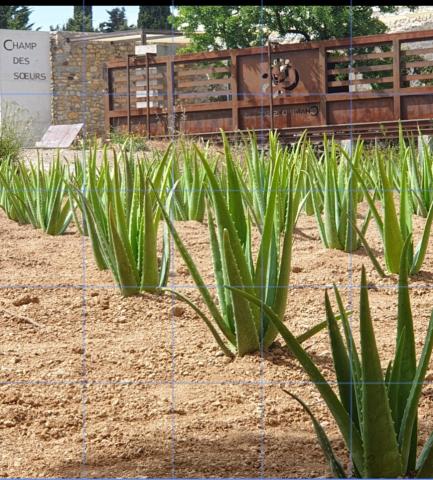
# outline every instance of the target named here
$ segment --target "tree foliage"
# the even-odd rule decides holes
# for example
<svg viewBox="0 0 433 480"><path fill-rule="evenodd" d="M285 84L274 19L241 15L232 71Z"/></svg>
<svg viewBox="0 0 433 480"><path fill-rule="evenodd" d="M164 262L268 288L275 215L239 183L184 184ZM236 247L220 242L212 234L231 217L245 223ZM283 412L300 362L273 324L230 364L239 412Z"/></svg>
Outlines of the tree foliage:
<svg viewBox="0 0 433 480"><path fill-rule="evenodd" d="M170 7L166 5L162 6L156 6L149 5L145 6L140 6L139 9L137 24L137 28L154 29L170 29L170 24L168 20L170 13Z"/></svg>
<svg viewBox="0 0 433 480"><path fill-rule="evenodd" d="M31 30L34 24L29 24L29 20L32 10L27 6L0 5L0 29L27 30Z"/></svg>
<svg viewBox="0 0 433 480"><path fill-rule="evenodd" d="M171 16L170 20L174 27L181 31L192 41L189 50L194 51L215 50L227 48L243 48L251 46L257 46L265 44L270 34L277 34L281 37L291 33L300 35L301 41L332 39L354 36L385 33L387 26L374 15L374 7L369 5L345 6L340 5L336 6L321 5L315 6L288 5L288 6L213 6L180 6L176 16ZM382 13L393 13L398 10L398 6L382 6L376 8Z"/></svg>
<svg viewBox="0 0 433 480"><path fill-rule="evenodd" d="M119 8L117 7L110 10L106 10L109 17L108 21L99 24L99 31L106 33L118 31L128 30L132 28L132 26L128 26L127 18L126 16L125 7Z"/></svg>
<svg viewBox="0 0 433 480"><path fill-rule="evenodd" d="M93 15L92 6L74 6L73 16L67 22L65 26L64 24L63 30L68 31L93 32Z"/></svg>

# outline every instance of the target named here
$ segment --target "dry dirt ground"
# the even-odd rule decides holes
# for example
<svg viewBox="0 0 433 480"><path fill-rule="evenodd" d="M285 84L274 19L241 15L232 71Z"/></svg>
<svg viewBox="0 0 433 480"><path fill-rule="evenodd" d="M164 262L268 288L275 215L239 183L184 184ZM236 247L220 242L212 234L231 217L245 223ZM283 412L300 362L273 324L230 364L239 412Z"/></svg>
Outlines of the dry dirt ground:
<svg viewBox="0 0 433 480"><path fill-rule="evenodd" d="M315 388L279 341L262 358L258 353L230 361L221 355L212 336L194 312L168 296L143 295L125 299L116 291L110 272L97 271L88 239L79 236L73 225L63 237L50 237L28 226L18 226L0 212L0 477L314 477L331 475L314 434L310 420L297 403L280 389L281 384L303 398L322 422L344 464L348 465L348 456L337 430ZM353 302L353 324L356 331L361 263L365 263L371 284L370 301L384 365L394 350L397 300L395 275L382 280L373 269L362 249L351 255L321 247L314 218L302 216L298 224L294 248L293 270L286 320L296 334L324 319L324 288L335 282L340 288L346 302ZM419 349L422 343L433 304L433 245L431 241L423 271L411 281L411 295ZM214 283L206 226L195 222L183 222L176 225L210 287ZM332 380L332 360L326 334L322 332L307 343L309 352L321 367L326 377ZM420 425L423 441L433 428L433 372L430 366L421 406ZM170 283L196 301L200 298L178 254L174 259ZM367 237L376 251L381 252L375 224L371 224ZM415 223L418 230L424 221L416 217Z"/></svg>

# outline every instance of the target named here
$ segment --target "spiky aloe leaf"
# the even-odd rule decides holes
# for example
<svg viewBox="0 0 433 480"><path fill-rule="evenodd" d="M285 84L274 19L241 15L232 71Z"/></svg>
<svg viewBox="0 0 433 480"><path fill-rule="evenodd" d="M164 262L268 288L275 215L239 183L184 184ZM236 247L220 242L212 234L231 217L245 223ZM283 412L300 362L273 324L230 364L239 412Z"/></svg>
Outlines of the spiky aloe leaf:
<svg viewBox="0 0 433 480"><path fill-rule="evenodd" d="M222 313L222 317L230 330L235 333L235 328L233 307L230 301L229 293L224 287L225 281L223 272L226 266L227 265L223 265L223 248L219 245L215 227L215 225L211 209L208 204L208 213L207 215L210 240L216 285L220 309Z"/></svg>
<svg viewBox="0 0 433 480"><path fill-rule="evenodd" d="M338 187L336 181L336 171L335 148L332 148L330 156L328 153L328 149L325 141L325 177L324 200L324 226L328 247L331 248L341 249L343 248L340 242L336 224L337 212L336 207L338 192Z"/></svg>
<svg viewBox="0 0 433 480"><path fill-rule="evenodd" d="M433 433L432 433L425 444L421 452L416 465L416 478L433 478Z"/></svg>
<svg viewBox="0 0 433 480"><path fill-rule="evenodd" d="M154 217L151 194L150 185L147 181L145 184L143 222L143 247L142 256L143 254L142 265L141 280L140 285L142 289L151 293L156 291L159 284L158 259L157 256L157 234L158 224L154 224Z"/></svg>
<svg viewBox="0 0 433 480"><path fill-rule="evenodd" d="M195 146L198 155L206 171L214 205L218 229L220 233L222 244L222 232L224 228L227 229L230 236L230 243L237 261L243 285L247 287L252 287L253 283L247 261L244 254L243 248L238 235L236 227L231 216L225 199L221 191L221 187L213 171L202 152Z"/></svg>
<svg viewBox="0 0 433 480"><path fill-rule="evenodd" d="M288 289L290 279L293 239L293 234L299 212L299 208L301 191L299 187L301 177L299 176L296 184L294 186L294 171L292 167L289 177L288 190L289 188L288 200L284 230L284 234L278 278L277 290L272 308L275 313L282 319L287 305ZM267 348L274 340L278 331L275 324L268 322L264 339L264 347Z"/></svg>
<svg viewBox="0 0 433 480"><path fill-rule="evenodd" d="M398 438L403 462L403 466L407 469L410 453L412 446L412 435L417 416L417 412L419 400L423 384L431 356L433 345L433 314L432 312L422 352L412 384L409 396L407 400L402 420Z"/></svg>
<svg viewBox="0 0 433 480"><path fill-rule="evenodd" d="M386 388L384 381L370 313L365 269L363 266L361 281L360 323L361 341L361 361L363 377L363 400L362 404L363 414L363 437L365 465L364 475L370 478L398 477L403 474L402 461L399 450Z"/></svg>
<svg viewBox="0 0 433 480"><path fill-rule="evenodd" d="M232 293L233 302L233 308L236 336L236 345L238 353L241 356L247 353L257 352L260 348L258 326L254 315L248 301L235 293ZM223 241L224 255L227 268L228 279L232 285L241 287L242 281L237 262L230 244L230 238L227 230L224 230L223 237Z"/></svg>
<svg viewBox="0 0 433 480"><path fill-rule="evenodd" d="M325 290L325 303L328 331L330 340L336 375L341 402L348 412L352 412L353 408L352 403L352 381L351 368L348 355L340 332L331 306L327 292Z"/></svg>
<svg viewBox="0 0 433 480"><path fill-rule="evenodd" d="M395 428L398 436L400 431L401 423L408 396L410 395L411 386L416 370L416 356L414 330L410 302L408 286L408 252L411 247L411 235L409 235L405 242L402 253L400 264L400 269L398 291L398 312L397 335L397 347L389 382L389 393L390 403L395 424ZM416 449L416 425L414 425L414 432L413 434L415 451L412 454L409 469L411 470L415 467Z"/></svg>
<svg viewBox="0 0 433 480"><path fill-rule="evenodd" d="M401 233L393 199L393 190L392 185L385 170L382 160L379 155L378 160L379 171L381 178L383 190L384 208L383 234L384 250L385 258L388 270L392 273L399 273L399 266L404 240Z"/></svg>
<svg viewBox="0 0 433 480"><path fill-rule="evenodd" d="M415 250L413 261L410 271L411 275L419 272L424 261L428 245L433 219L433 203L432 203L429 210L423 232L422 237Z"/></svg>
<svg viewBox="0 0 433 480"><path fill-rule="evenodd" d="M227 177L227 195L229 211L232 217L242 245L244 246L246 241L246 219L243 204L243 197L240 183L238 179L238 175L232 156L228 140L223 130L221 133L223 140L226 161Z"/></svg>
<svg viewBox="0 0 433 480"><path fill-rule="evenodd" d="M336 478L347 478L345 474L344 470L340 462L336 457L331 444L324 430L320 424L317 420L312 412L306 404L298 397L294 394L284 389L282 390L289 395L297 401L303 408L312 420L315 431L323 452L330 465L332 473L334 474Z"/></svg>
<svg viewBox="0 0 433 480"><path fill-rule="evenodd" d="M381 278L385 278L386 274L382 268L375 255L373 251L369 245L364 235L361 231L356 225L357 224L352 224L359 237L361 242L366 250L367 254Z"/></svg>
<svg viewBox="0 0 433 480"><path fill-rule="evenodd" d="M351 415L354 422L362 435L362 430L363 426L362 421L362 368L358 353L349 322L348 317L352 312L347 312L344 307L340 294L335 284L333 287L337 302L342 322L346 345L346 349L350 363L350 374L353 382L352 386L351 403L352 401Z"/></svg>
<svg viewBox="0 0 433 480"><path fill-rule="evenodd" d="M115 215L110 204L108 208L109 214L109 233L115 261L115 270L113 271L119 287L123 296L129 296L139 294L140 288L138 274L134 264L130 262L130 259L122 239L117 230Z"/></svg>

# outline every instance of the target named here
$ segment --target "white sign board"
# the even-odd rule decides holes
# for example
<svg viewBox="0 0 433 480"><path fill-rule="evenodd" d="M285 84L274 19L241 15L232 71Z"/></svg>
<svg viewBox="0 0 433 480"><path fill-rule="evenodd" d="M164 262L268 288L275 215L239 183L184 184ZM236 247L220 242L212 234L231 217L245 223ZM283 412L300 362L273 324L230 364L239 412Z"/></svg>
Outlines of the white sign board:
<svg viewBox="0 0 433 480"><path fill-rule="evenodd" d="M38 148L69 148L73 142L76 138L83 126L82 122L81 124L77 124L55 125L50 126L42 138L41 142L36 142L35 146Z"/></svg>
<svg viewBox="0 0 433 480"><path fill-rule="evenodd" d="M41 32L14 30L0 30L0 120L4 121L7 116L17 105L21 114L27 119L29 137L28 142L32 144L41 137L51 122L51 76L50 53L50 37L48 32Z"/></svg>

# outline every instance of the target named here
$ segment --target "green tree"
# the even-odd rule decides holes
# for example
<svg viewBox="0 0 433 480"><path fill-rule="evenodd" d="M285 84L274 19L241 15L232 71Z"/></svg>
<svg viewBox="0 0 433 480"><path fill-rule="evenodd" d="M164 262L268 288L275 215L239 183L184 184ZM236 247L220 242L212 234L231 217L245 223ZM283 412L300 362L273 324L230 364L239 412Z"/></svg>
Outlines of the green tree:
<svg viewBox="0 0 433 480"><path fill-rule="evenodd" d="M214 50L226 48L242 48L253 46L263 45L271 33L277 33L280 37L290 33L300 35L303 41L341 38L354 36L384 33L388 27L374 15L374 7L365 5L351 6L330 6L326 5L312 6L289 5L289 6L207 6L185 6L179 7L177 15L170 17L170 21L174 27L183 32L193 42L188 50L193 51ZM378 6L378 11L385 13L392 13L398 10L399 6ZM411 6L411 10L418 8Z"/></svg>
<svg viewBox="0 0 433 480"><path fill-rule="evenodd" d="M73 17L71 17L63 28L63 30L68 31L78 31L93 32L93 17L92 6L74 6Z"/></svg>
<svg viewBox="0 0 433 480"><path fill-rule="evenodd" d="M117 8L117 7L110 10L106 10L109 16L108 21L100 23L99 30L106 33L111 32L128 30L134 27L128 25L127 18L126 16L125 7Z"/></svg>
<svg viewBox="0 0 433 480"><path fill-rule="evenodd" d="M31 30L34 24L29 24L29 18L32 11L28 6L20 6L0 5L0 29L27 30Z"/></svg>
<svg viewBox="0 0 433 480"><path fill-rule="evenodd" d="M153 6L150 5L146 6L140 6L139 9L137 24L137 28L154 29L160 29L162 30L170 28L170 24L168 19L171 13L169 6Z"/></svg>

